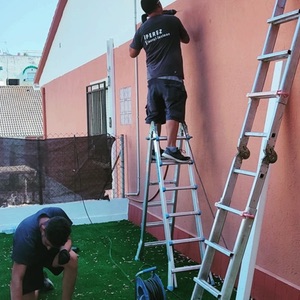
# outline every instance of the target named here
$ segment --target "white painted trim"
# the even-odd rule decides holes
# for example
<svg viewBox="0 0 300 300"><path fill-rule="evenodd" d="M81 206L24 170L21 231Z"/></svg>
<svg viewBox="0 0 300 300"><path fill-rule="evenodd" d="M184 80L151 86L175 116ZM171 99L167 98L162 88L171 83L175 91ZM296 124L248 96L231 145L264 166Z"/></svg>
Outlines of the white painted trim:
<svg viewBox="0 0 300 300"><path fill-rule="evenodd" d="M91 224L90 220L94 223L101 223L113 221L126 220L128 219L128 199L124 198L112 199L111 201L103 200L88 200L75 202L61 203L57 204L35 205L14 206L12 207L0 208L0 218L1 222L0 227L0 233L13 233L18 225L23 219L32 214L45 207L59 207L64 210L73 222L74 225L87 224Z"/></svg>

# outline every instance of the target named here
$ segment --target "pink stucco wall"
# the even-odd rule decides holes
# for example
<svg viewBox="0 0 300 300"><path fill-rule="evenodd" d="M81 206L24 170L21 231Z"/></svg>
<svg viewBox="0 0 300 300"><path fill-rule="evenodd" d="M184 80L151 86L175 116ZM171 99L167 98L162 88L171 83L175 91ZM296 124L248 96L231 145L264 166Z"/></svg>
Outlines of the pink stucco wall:
<svg viewBox="0 0 300 300"><path fill-rule="evenodd" d="M100 57L81 67L56 79L45 85L43 94L44 100L44 113L46 117L45 128L47 138L78 135L87 135L87 119L86 88L92 82L106 77L106 57Z"/></svg>
<svg viewBox="0 0 300 300"><path fill-rule="evenodd" d="M192 136L191 145L211 207L220 199L232 159L236 152L236 147L247 105L246 93L250 92L256 71L257 63L256 58L261 52L267 30L266 20L270 17L273 9L274 1L218 0L212 1L192 0L188 1L178 0L172 7L178 11L177 15L185 25L191 37L191 42L183 47L184 64L188 96L186 121ZM258 255L256 277L265 279L266 287L264 291L260 281L255 277L253 288L254 299L299 299L300 289L300 262L299 258L300 238L300 203L299 199L300 157L298 151L300 147L300 107L297 102L300 95L299 70L296 75L290 99L283 120L276 148L279 157L277 162L271 168L267 200ZM145 138L148 133L148 127L144 125L146 90L146 78L144 53L140 54L138 67L139 89L139 112L135 105L135 87L134 62L128 55L129 42L115 49L116 107L117 134L125 134L126 193L135 192L137 183L136 146L136 126L140 125L141 169L141 177L140 192L138 196L131 196L132 204L130 218L138 224L140 217L139 201L143 199L145 160L147 144ZM45 86L45 110L47 117L47 132L49 136L63 132L86 133L86 108L85 87L94 80L106 77L106 57L103 56L53 81ZM121 126L120 119L119 91L125 87L132 87L132 104L133 124ZM285 290L291 290L293 294L292 298L266 297L266 291L275 282L286 285ZM199 190L200 205L203 211L204 232L208 236L213 219L203 193ZM224 238L229 246L233 245L237 223L233 220L224 231ZM281 45L288 49L291 26L287 25L283 30ZM287 5L287 12L299 7L299 0L290 0ZM183 222L179 226L189 232L194 233L193 223ZM220 274L224 271L222 261L214 267ZM245 191L242 186L238 191L238 199L245 197ZM235 199L235 205L241 205ZM262 123L260 116L257 123Z"/></svg>

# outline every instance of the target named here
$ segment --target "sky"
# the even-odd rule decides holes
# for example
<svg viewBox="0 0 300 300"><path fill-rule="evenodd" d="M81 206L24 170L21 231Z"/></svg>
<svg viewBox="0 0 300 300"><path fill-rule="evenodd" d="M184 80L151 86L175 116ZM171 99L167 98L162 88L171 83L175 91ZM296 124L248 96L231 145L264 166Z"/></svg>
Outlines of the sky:
<svg viewBox="0 0 300 300"><path fill-rule="evenodd" d="M0 0L1 13L0 22L0 54L7 52L10 54L15 55L19 53L29 52L40 55L42 52L51 24L58 1L59 0Z"/></svg>

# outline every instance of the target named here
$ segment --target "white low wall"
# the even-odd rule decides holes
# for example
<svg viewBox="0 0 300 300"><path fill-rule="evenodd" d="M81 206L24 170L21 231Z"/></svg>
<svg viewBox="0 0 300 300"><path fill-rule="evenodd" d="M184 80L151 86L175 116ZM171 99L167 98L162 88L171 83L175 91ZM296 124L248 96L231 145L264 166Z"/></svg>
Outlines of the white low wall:
<svg viewBox="0 0 300 300"><path fill-rule="evenodd" d="M102 223L111 221L126 220L128 219L128 199L124 198L114 199L109 201L103 200L88 200L75 202L41 205L29 205L0 208L0 233L13 233L20 222L29 215L33 214L44 207L61 207L67 214L73 222L74 225L96 223Z"/></svg>

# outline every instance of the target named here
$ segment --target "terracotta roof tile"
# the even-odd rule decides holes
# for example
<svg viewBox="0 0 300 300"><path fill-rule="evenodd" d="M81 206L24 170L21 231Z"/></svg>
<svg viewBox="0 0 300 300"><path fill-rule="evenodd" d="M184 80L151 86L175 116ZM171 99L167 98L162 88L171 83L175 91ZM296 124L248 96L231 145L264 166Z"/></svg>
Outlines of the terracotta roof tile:
<svg viewBox="0 0 300 300"><path fill-rule="evenodd" d="M31 136L37 137L38 136L43 136L42 106L42 98L40 90L34 90L34 88L30 86L0 86L0 136L2 137L23 138Z"/></svg>

